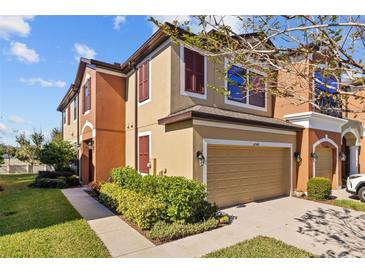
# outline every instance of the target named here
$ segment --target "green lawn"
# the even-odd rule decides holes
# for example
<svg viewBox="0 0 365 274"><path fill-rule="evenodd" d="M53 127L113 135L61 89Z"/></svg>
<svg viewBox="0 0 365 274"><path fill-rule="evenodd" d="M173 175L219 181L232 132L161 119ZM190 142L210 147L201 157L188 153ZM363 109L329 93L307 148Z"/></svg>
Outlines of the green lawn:
<svg viewBox="0 0 365 274"><path fill-rule="evenodd" d="M71 205L59 189L37 189L28 187L34 178L34 175L0 175L0 184L5 190L0 192L0 257L109 257L108 252L100 240L90 228L85 221Z"/></svg>
<svg viewBox="0 0 365 274"><path fill-rule="evenodd" d="M365 211L365 203L362 203L358 201L347 200L343 199L341 201L341 199L339 200L335 200L333 201L333 205L339 206L345 208L347 208L359 211Z"/></svg>
<svg viewBox="0 0 365 274"><path fill-rule="evenodd" d="M239 243L229 247L214 251L202 257L209 258L313 258L317 256L305 251L284 243L284 242L277 240L273 238L262 236L258 236L256 237Z"/></svg>

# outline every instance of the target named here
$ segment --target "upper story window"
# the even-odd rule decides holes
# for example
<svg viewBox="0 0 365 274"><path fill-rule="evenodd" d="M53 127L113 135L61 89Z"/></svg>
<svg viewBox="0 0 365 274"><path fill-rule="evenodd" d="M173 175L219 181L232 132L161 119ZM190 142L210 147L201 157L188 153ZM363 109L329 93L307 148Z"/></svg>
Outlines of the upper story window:
<svg viewBox="0 0 365 274"><path fill-rule="evenodd" d="M181 46L180 53L182 59L181 66L181 94L199 98L206 99L206 57L197 52Z"/></svg>
<svg viewBox="0 0 365 274"><path fill-rule="evenodd" d="M91 109L91 78L89 78L86 82L83 88L83 113Z"/></svg>
<svg viewBox="0 0 365 274"><path fill-rule="evenodd" d="M146 101L150 98L149 83L149 61L145 61L138 69L138 102L141 103Z"/></svg>
<svg viewBox="0 0 365 274"><path fill-rule="evenodd" d="M75 97L73 101L73 120L76 120L77 118L77 98Z"/></svg>
<svg viewBox="0 0 365 274"><path fill-rule="evenodd" d="M62 120L63 124L66 124L66 110L63 110L62 115Z"/></svg>
<svg viewBox="0 0 365 274"><path fill-rule="evenodd" d="M71 117L71 104L69 104L69 106L67 108L67 125L70 125Z"/></svg>
<svg viewBox="0 0 365 274"><path fill-rule="evenodd" d="M314 73L314 91L315 103L320 109L319 111L326 114L337 117L342 117L342 111L341 113L342 104L338 92L339 84L337 79L334 75L326 74L322 69L317 69Z"/></svg>
<svg viewBox="0 0 365 274"><path fill-rule="evenodd" d="M225 100L226 103L228 104L240 106L262 110L262 109L266 109L266 100L267 94L265 78L261 73L246 69L240 66L236 65L232 65L227 74L227 83L226 87L229 93Z"/></svg>

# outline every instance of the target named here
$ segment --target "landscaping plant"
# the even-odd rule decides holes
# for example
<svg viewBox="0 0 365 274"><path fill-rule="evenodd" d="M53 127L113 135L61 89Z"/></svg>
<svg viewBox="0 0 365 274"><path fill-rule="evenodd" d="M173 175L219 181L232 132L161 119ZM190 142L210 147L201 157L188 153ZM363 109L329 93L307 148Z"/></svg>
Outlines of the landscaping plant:
<svg viewBox="0 0 365 274"><path fill-rule="evenodd" d="M330 199L332 186L331 188L331 182L328 178L320 177L314 177L310 179L309 180L307 186L308 197L309 199L318 200L325 200Z"/></svg>

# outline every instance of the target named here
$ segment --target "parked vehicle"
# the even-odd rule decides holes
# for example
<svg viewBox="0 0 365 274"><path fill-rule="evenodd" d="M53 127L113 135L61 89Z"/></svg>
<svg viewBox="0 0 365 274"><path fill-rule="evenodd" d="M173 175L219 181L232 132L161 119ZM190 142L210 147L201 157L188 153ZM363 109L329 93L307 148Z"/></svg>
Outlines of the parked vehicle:
<svg viewBox="0 0 365 274"><path fill-rule="evenodd" d="M347 192L354 194L356 194L362 202L365 202L365 174L354 174L350 176L349 176L347 180L347 184L346 186Z"/></svg>

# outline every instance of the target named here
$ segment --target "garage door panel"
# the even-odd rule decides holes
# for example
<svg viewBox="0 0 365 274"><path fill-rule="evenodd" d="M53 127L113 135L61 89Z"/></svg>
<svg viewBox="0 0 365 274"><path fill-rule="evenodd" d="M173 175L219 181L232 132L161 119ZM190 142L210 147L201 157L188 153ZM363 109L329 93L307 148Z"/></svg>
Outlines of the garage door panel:
<svg viewBox="0 0 365 274"><path fill-rule="evenodd" d="M290 190L290 149L284 148L250 147L219 145L208 145L207 170L207 181L208 201L215 202L220 206L227 206L262 199L289 194Z"/></svg>

